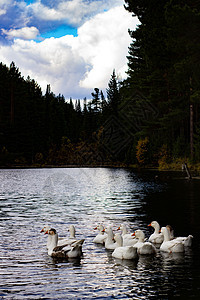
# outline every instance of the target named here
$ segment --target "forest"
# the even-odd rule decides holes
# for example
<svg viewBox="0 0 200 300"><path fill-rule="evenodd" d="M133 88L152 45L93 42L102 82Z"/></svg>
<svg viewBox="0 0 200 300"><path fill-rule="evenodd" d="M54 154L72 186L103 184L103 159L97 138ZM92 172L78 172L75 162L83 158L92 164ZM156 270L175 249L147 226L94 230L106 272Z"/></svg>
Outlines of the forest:
<svg viewBox="0 0 200 300"><path fill-rule="evenodd" d="M38 83L28 76L25 80L18 67L12 61L9 67L0 62L0 167L19 166L124 166L157 167L161 169L167 169L171 164L186 162L200 165L200 48L200 2L192 0L151 0L124 0L124 8L139 19L140 23L134 31L129 30L132 41L129 47L127 80L119 81L117 77L117 70L113 70L106 91L106 95L96 86L91 93L91 99L81 99L66 101L63 95L56 96L48 85L44 96Z"/></svg>

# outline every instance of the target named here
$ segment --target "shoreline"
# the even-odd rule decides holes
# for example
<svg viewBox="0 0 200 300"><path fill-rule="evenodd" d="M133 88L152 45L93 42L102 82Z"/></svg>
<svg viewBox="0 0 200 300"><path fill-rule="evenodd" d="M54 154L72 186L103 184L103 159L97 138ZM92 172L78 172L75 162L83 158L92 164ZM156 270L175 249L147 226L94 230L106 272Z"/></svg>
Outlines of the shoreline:
<svg viewBox="0 0 200 300"><path fill-rule="evenodd" d="M162 176L166 174L167 175L163 177L169 178L168 179L173 177L174 176L169 176L170 173L177 174L179 179L189 180L193 180L194 179L199 180L200 176L199 172L195 172L195 170L190 170L191 174L191 178L188 177L186 171L184 171L180 168L173 169L175 168L160 169L157 167L144 167L142 168L135 165L115 164L107 164L105 165L16 165L4 166L0 166L0 170L9 170L30 169L49 169L76 168L118 168L131 169L137 172L145 173L146 172L156 172L155 176L155 180L158 180L162 178Z"/></svg>
<svg viewBox="0 0 200 300"><path fill-rule="evenodd" d="M43 169L64 168L123 168L132 169L138 171L138 172L149 171L159 172L160 174L164 172L168 173L169 172L181 172L187 175L186 171L182 169L182 165L180 163L178 164L166 164L164 168L161 168L153 166L144 166L142 167L135 164L128 164L117 162L119 163L91 164L87 164L83 165L83 164L78 165L72 164L64 164L60 165L48 164L32 164L28 165L24 164L20 164L0 165L0 169ZM188 164L188 168L190 173L191 173L192 178L200 176L200 168L199 164Z"/></svg>

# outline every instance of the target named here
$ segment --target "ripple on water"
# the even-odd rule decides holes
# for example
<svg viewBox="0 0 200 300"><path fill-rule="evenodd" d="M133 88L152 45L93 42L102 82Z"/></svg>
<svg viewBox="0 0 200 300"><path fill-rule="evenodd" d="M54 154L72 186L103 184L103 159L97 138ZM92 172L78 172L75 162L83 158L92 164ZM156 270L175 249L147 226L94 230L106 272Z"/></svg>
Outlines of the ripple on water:
<svg viewBox="0 0 200 300"><path fill-rule="evenodd" d="M94 228L98 223L111 224L115 230L124 221L128 226L130 231L140 228L144 230L146 235L151 233L147 226L153 216L146 205L155 201L155 195L161 195L170 200L165 183L145 179L128 170L120 169L99 168L95 169L86 168L80 169L69 169L0 170L0 228L1 232L0 251L0 297L8 299L144 299L167 299L173 296L190 294L195 296L200 289L194 285L200 278L199 271L199 263L195 261L195 253L199 253L199 245L197 241L196 252L190 250L182 256L166 255L158 252L156 257L141 257L137 260L131 261L123 261L112 258L111 251L106 251L102 245L97 245L92 242L96 232ZM68 235L68 228L71 223L75 225L77 238L86 238L83 247L84 256L79 260L60 261L48 257L46 249L46 235L39 232L46 223L56 228L59 235ZM165 223L168 216L163 213L160 222ZM195 213L199 206L195 203ZM196 221L194 227L199 226ZM180 188L176 183L176 189ZM190 212L194 213L192 207Z"/></svg>

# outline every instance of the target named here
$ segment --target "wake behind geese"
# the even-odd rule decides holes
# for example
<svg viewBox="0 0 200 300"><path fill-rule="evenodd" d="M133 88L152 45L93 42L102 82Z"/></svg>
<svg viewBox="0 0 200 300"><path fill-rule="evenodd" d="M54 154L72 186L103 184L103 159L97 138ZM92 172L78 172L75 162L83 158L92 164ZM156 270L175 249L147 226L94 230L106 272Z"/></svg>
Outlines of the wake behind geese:
<svg viewBox="0 0 200 300"><path fill-rule="evenodd" d="M61 245L63 246L58 246L58 235L55 229L52 228L44 233L49 235L47 236L51 236L51 242L48 249L48 255L52 257L65 258L78 258L82 256L82 244L84 243L84 239L73 242L71 245L67 244Z"/></svg>

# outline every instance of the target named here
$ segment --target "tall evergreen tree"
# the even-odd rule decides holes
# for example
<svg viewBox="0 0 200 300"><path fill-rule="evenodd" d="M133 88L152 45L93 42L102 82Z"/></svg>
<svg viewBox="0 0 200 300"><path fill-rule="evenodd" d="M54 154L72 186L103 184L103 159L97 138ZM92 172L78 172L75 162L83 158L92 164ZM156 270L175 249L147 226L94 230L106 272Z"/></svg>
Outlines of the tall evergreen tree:
<svg viewBox="0 0 200 300"><path fill-rule="evenodd" d="M167 143L173 154L178 140L179 142L179 149L185 150L186 155L189 143L189 111L191 99L198 98L199 84L199 62L198 55L199 36L198 32L200 16L199 5L197 1L173 1L155 0L151 1L145 0L125 0L127 10L137 15L141 23L135 30L130 32L133 41L129 48L128 65L128 78L124 86L128 87L129 92L124 93L124 101L130 97L134 90L139 90L144 97L157 109L158 113L157 118L143 123L141 130L141 135L149 136L154 145L160 146ZM180 152L175 155L183 155L183 151ZM134 105L137 105L138 100L137 98Z"/></svg>
<svg viewBox="0 0 200 300"><path fill-rule="evenodd" d="M108 104L111 110L111 112L117 115L118 113L118 108L120 100L119 87L119 85L117 81L117 77L114 69L113 72L111 76L111 78L108 84L108 88L106 90L107 94Z"/></svg>
<svg viewBox="0 0 200 300"><path fill-rule="evenodd" d="M94 92L91 93L91 94L93 98L91 103L92 105L93 110L96 114L99 110L101 105L100 104L100 92L98 88L94 88Z"/></svg>

